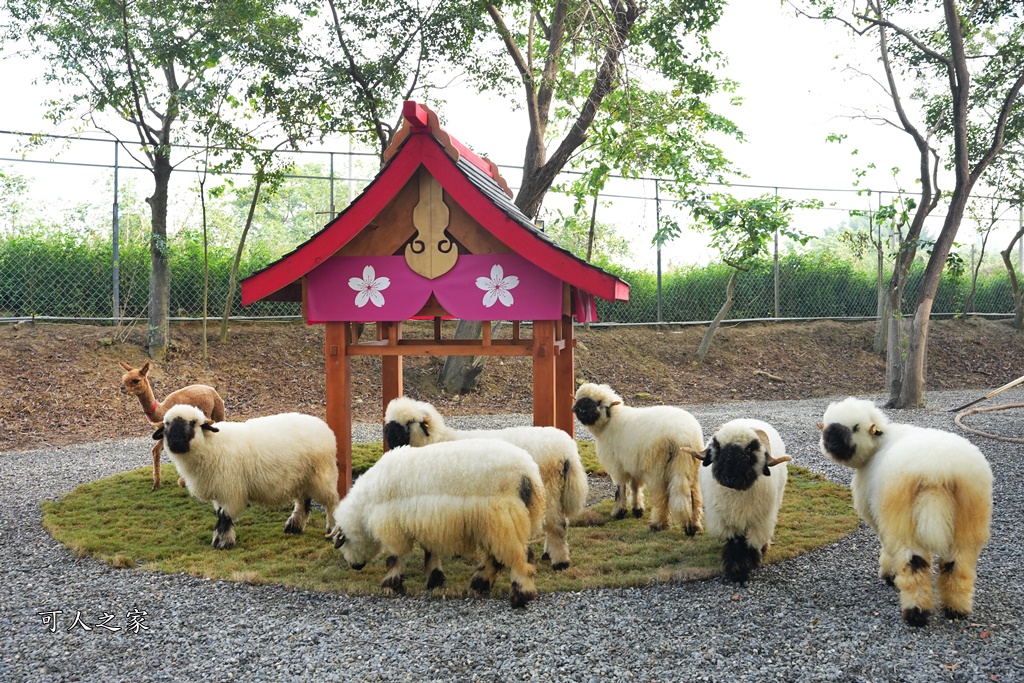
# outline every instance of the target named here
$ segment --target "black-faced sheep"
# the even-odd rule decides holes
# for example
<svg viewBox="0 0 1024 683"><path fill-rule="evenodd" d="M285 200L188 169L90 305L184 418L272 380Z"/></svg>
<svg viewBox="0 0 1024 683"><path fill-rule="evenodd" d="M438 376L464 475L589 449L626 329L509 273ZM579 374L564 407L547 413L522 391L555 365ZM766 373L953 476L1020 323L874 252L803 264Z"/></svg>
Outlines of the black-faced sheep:
<svg viewBox="0 0 1024 683"><path fill-rule="evenodd" d="M636 408L624 405L621 398L608 385L587 384L580 385L576 393L572 412L594 435L597 457L617 487L613 514L617 519L626 516L627 490L632 494L633 515L642 517L644 505L641 487L646 485L651 499L651 529L656 531L668 528L670 515L692 536L702 528L702 501L698 477L699 463L688 454L702 451L704 447L701 427L695 418L684 409L668 406L657 406Z"/></svg>
<svg viewBox="0 0 1024 683"><path fill-rule="evenodd" d="M992 472L980 450L961 436L938 430L891 422L871 401L849 398L829 406L823 416L820 450L832 459L855 470L851 486L856 510L878 535L881 545L879 576L899 589L902 620L913 626L925 626L934 607L932 583L933 556L938 556L938 596L948 618L959 618L972 612L976 565L982 549L988 540L992 505Z"/></svg>
<svg viewBox="0 0 1024 683"><path fill-rule="evenodd" d="M699 476L704 505L706 530L712 535L725 541L722 557L724 574L730 580L742 583L747 581L751 572L759 566L763 555L769 547L775 529L788 475L786 463L793 459L786 454L784 443L775 429L765 422L751 419L737 419L725 423L716 430L703 454L694 455L704 463Z"/></svg>
<svg viewBox="0 0 1024 683"><path fill-rule="evenodd" d="M273 508L294 501L294 509L285 526L284 532L296 534L303 532L313 500L326 508L328 532L334 527L333 512L339 501L337 486L336 441L333 431L321 420L313 416L291 413L256 418L243 422L213 422L206 419L201 410L192 406L178 404L166 412L162 425L154 434L154 439L162 439L189 492L198 499L212 503L219 516L213 537L213 546L218 549L229 549L235 545L234 521L250 503Z"/></svg>
<svg viewBox="0 0 1024 683"><path fill-rule="evenodd" d="M568 520L583 510L588 490L588 481L575 441L565 432L554 427L521 426L495 430L456 430L448 427L433 405L406 397L400 397L390 401L385 414L385 436L390 447L409 445L417 447L429 444L471 438L499 439L524 449L538 465L547 495L547 510L544 523L545 541L543 559L550 560L552 569L565 570L570 564L567 536Z"/></svg>
<svg viewBox="0 0 1024 683"><path fill-rule="evenodd" d="M513 607L522 607L536 596L535 568L528 560L528 541L540 530L545 508L545 492L537 465L525 451L510 444L490 439L470 439L415 448L404 446L386 452L366 473L359 477L335 511L337 546L353 569L360 569L383 550L387 553L387 571L381 586L398 593L403 593L402 559L418 543L427 554L428 590L443 585L444 579L437 564L443 555L473 556L482 550L483 562L471 579L471 588L483 594L490 591L503 565L511 568L510 601Z"/></svg>

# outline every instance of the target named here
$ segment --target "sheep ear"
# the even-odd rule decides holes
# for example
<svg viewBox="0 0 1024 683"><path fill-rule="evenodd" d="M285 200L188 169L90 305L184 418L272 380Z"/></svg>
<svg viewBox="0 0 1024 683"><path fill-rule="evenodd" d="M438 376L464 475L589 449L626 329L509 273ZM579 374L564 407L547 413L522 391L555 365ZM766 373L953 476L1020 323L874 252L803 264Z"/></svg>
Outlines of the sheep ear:
<svg viewBox="0 0 1024 683"><path fill-rule="evenodd" d="M819 422L817 423L816 423L819 430L822 431L824 430L825 426L823 423Z"/></svg>
<svg viewBox="0 0 1024 683"><path fill-rule="evenodd" d="M215 427L213 421L208 421L201 424L201 429L205 431L209 431L215 433L219 432L219 429Z"/></svg>
<svg viewBox="0 0 1024 683"><path fill-rule="evenodd" d="M165 425L161 424L154 433L152 437L153 440L162 440L164 435L164 426Z"/></svg>
<svg viewBox="0 0 1024 683"><path fill-rule="evenodd" d="M127 371L131 371L133 370L132 366L122 361L119 361L119 365L124 369Z"/></svg>
<svg viewBox="0 0 1024 683"><path fill-rule="evenodd" d="M873 423L868 430L869 435L874 436L880 436L884 433L876 427Z"/></svg>
<svg viewBox="0 0 1024 683"><path fill-rule="evenodd" d="M341 547L346 542L346 538L343 533L339 533L335 541L335 548L337 549Z"/></svg>
<svg viewBox="0 0 1024 683"><path fill-rule="evenodd" d="M617 405L621 405L622 403L622 401L613 401L609 406L609 408Z"/></svg>
<svg viewBox="0 0 1024 683"><path fill-rule="evenodd" d="M770 444L768 435L764 431L759 429L755 429L754 431L765 451L766 459L771 459Z"/></svg>

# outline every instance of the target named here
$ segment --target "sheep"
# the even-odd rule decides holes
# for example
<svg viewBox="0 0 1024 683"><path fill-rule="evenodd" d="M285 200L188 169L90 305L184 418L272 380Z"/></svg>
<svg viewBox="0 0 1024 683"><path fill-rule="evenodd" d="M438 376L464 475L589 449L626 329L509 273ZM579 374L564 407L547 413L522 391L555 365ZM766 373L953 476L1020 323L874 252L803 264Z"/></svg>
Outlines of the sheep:
<svg viewBox="0 0 1024 683"><path fill-rule="evenodd" d="M706 529L710 534L725 541L722 554L723 571L727 579L744 584L768 550L775 529L788 475L786 462L793 460L786 453L784 442L772 426L760 420L736 419L722 425L715 431L703 453L693 453L703 464L699 477L704 505Z"/></svg>
<svg viewBox="0 0 1024 683"><path fill-rule="evenodd" d="M565 432L554 427L522 426L496 430L456 430L448 427L433 405L406 397L399 397L389 402L385 414L385 435L389 447L407 445L418 446L461 439L478 438L500 439L526 450L538 465L547 495L547 510L544 523L545 541L542 559L550 560L552 569L558 571L567 569L570 563L567 535L568 520L583 510L588 491L588 480L574 439Z"/></svg>
<svg viewBox="0 0 1024 683"><path fill-rule="evenodd" d="M277 508L294 499L294 509L283 530L287 534L299 534L304 530L313 500L326 507L328 532L334 527L333 511L339 501L335 435L325 422L313 416L291 413L255 418L242 423L224 422L215 423L205 418L202 411L194 406L178 405L168 410L152 438L164 440L171 458L193 496L212 503L218 514L212 544L215 549L231 549L236 543L234 521L250 503Z"/></svg>
<svg viewBox="0 0 1024 683"><path fill-rule="evenodd" d="M426 554L427 590L442 586L446 578L438 566L442 555L472 556L479 548L485 558L472 577L470 588L480 593L488 593L503 565L511 568L510 602L514 608L523 607L536 596L535 569L529 561L527 543L541 528L545 509L545 493L538 466L526 452L515 446L495 439L468 439L419 447L404 446L387 451L366 473L359 477L334 512L336 545L353 569L360 570L384 548L388 555L382 589L404 594L402 559L418 542Z"/></svg>
<svg viewBox="0 0 1024 683"><path fill-rule="evenodd" d="M902 620L912 626L925 626L934 607L932 572L933 556L938 555L938 594L947 619L962 618L972 613L976 565L982 549L988 540L992 506L992 472L982 452L965 438L944 431L891 422L871 401L849 398L829 405L819 426L821 452L838 462L855 470L851 484L855 509L863 520L877 533L881 544L879 577L899 589Z"/></svg>
<svg viewBox="0 0 1024 683"><path fill-rule="evenodd" d="M702 499L698 478L699 462L686 454L704 450L701 426L690 413L680 408L668 406L657 406L636 408L624 405L621 398L609 386L587 383L578 387L572 411L594 436L596 455L616 486L613 516L619 520L626 515L627 485L632 495L633 515L638 518L643 514L644 500L641 488L645 484L652 499L650 528L653 532L668 528L670 513L690 537L702 529Z"/></svg>
<svg viewBox="0 0 1024 683"><path fill-rule="evenodd" d="M119 365L126 370L121 379L121 392L137 396L147 420L154 424L162 422L165 412L174 405L185 404L195 406L201 409L206 417L218 422L225 420L225 410L224 401L213 387L198 384L186 386L167 395L162 403L157 401L148 379L151 364L148 360L138 369L120 360ZM162 447L162 440L154 444L151 452L153 463L153 491L159 489L161 482L160 462ZM183 481L179 478L179 485L184 485Z"/></svg>

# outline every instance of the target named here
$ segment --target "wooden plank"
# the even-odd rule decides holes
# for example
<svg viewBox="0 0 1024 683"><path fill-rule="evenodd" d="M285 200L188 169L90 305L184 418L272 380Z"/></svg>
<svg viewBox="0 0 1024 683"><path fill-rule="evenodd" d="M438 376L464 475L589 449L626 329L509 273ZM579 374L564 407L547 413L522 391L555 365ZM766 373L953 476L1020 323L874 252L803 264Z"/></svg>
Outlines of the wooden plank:
<svg viewBox="0 0 1024 683"><path fill-rule="evenodd" d="M564 316L560 322L560 332L559 337L564 346L560 349L556 359L554 396L555 400L555 426L574 437L574 430L575 424L572 411L575 389L574 356L574 333L572 316Z"/></svg>
<svg viewBox="0 0 1024 683"><path fill-rule="evenodd" d="M352 485L352 454L351 403L352 399L350 358L346 352L350 323L330 322L325 324L326 410L326 422L335 434L337 447L338 479L338 492L343 498Z"/></svg>
<svg viewBox="0 0 1024 683"><path fill-rule="evenodd" d="M404 341L397 346L363 344L348 346L347 353L351 356L496 356L504 357L517 356L531 356L534 352L530 341L525 345L503 345L493 344L485 348L476 341L476 345L424 344L407 343Z"/></svg>
<svg viewBox="0 0 1024 683"><path fill-rule="evenodd" d="M417 176L413 175L397 193L372 220L372 221L339 250L338 254L348 256L384 256L398 254L415 232L412 219L413 211L419 197Z"/></svg>
<svg viewBox="0 0 1024 683"><path fill-rule="evenodd" d="M485 229L474 219L449 195L445 192L445 199L450 211L450 219L448 229L448 233L471 254L503 254L514 253L510 248Z"/></svg>
<svg viewBox="0 0 1024 683"><path fill-rule="evenodd" d="M454 267L458 259L458 248L445 231L449 223L449 210L443 199L443 189L434 177L425 169L421 167L418 177L419 194L417 203L413 211L413 223L417 232L406 246L404 251L405 259L411 270L431 280L442 276Z"/></svg>
<svg viewBox="0 0 1024 683"><path fill-rule="evenodd" d="M385 451L389 449L383 432L384 424L384 417L389 402L403 395L403 359L402 355L382 357L382 410L381 414L382 436L382 441ZM401 337L401 322L378 323L381 328L380 336L385 338L389 346L396 347Z"/></svg>
<svg viewBox="0 0 1024 683"><path fill-rule="evenodd" d="M555 412L556 368L556 358L554 346L554 321L533 321L533 372L534 426L556 426Z"/></svg>
<svg viewBox="0 0 1024 683"><path fill-rule="evenodd" d="M491 321L482 321L482 346L490 346L492 341L491 338Z"/></svg>

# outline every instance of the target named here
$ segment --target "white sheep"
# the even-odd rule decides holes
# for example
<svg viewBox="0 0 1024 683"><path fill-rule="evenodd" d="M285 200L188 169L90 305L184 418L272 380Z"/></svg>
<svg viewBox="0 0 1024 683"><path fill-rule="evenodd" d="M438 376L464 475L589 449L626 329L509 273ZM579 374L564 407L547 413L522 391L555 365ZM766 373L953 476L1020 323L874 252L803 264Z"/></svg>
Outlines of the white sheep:
<svg viewBox="0 0 1024 683"><path fill-rule="evenodd" d="M334 527L333 512L339 500L337 485L336 441L334 433L325 422L313 416L291 413L256 418L243 422L211 422L200 409L187 405L177 405L166 411L162 424L154 434L154 439L161 439L191 494L201 500L211 502L219 517L212 540L216 549L229 549L235 545L234 521L250 503L270 507L279 507L294 499L294 509L285 526L285 533L297 534L303 532L314 499L326 508L328 532Z"/></svg>
<svg viewBox="0 0 1024 683"><path fill-rule="evenodd" d="M389 402L385 415L385 437L390 448L405 445L417 446L469 438L486 438L502 440L526 450L538 465L547 495L547 510L544 523L545 541L542 559L550 560L552 569L563 570L569 567L570 563L567 535L568 520L583 510L588 492L587 476L581 461L576 443L567 433L554 427L521 426L495 430L456 430L449 427L433 405L406 397L399 397Z"/></svg>
<svg viewBox="0 0 1024 683"><path fill-rule="evenodd" d="M938 555L938 597L948 618L964 617L972 612L977 560L988 539L992 505L992 472L980 450L961 436L939 430L891 422L871 401L849 398L829 406L824 413L820 445L822 452L834 460L855 470L851 485L855 509L877 534L881 543L879 576L899 589L902 619L911 626L925 626L934 607L932 583L932 557Z"/></svg>
<svg viewBox="0 0 1024 683"><path fill-rule="evenodd" d="M746 583L751 572L758 567L771 542L776 525L788 476L787 462L793 459L786 454L784 442L772 426L760 420L736 419L721 425L712 436L703 454L693 454L704 463L700 473L700 485L703 496L706 530L712 535L725 541L722 554L724 575L731 581Z"/></svg>
<svg viewBox="0 0 1024 683"><path fill-rule="evenodd" d="M621 398L608 386L587 383L580 386L576 392L573 413L594 435L596 456L617 486L613 514L617 519L626 516L627 486L631 492L634 517L642 517L644 500L641 488L645 484L651 497L651 529L656 531L668 528L670 515L692 536L702 528L702 500L698 477L699 463L688 454L704 450L703 437L700 425L690 413L680 408L668 406L657 406L636 408L624 405Z"/></svg>
<svg viewBox="0 0 1024 683"><path fill-rule="evenodd" d="M427 555L428 590L444 584L444 576L439 567L441 555L471 556L482 550L483 562L472 577L470 588L481 593L489 593L502 566L509 566L511 575L510 601L513 607L522 607L536 596L535 569L529 562L527 543L539 530L544 516L545 493L537 464L524 450L493 439L470 439L415 448L404 446L388 451L365 473L359 477L334 512L336 545L352 568L361 569L384 549L387 553L387 570L381 587L403 594L402 560L418 542Z"/></svg>

